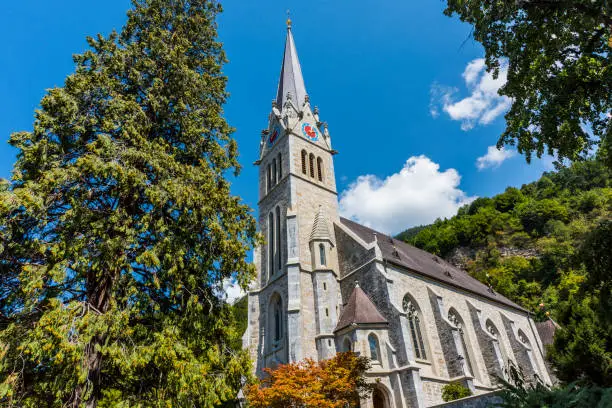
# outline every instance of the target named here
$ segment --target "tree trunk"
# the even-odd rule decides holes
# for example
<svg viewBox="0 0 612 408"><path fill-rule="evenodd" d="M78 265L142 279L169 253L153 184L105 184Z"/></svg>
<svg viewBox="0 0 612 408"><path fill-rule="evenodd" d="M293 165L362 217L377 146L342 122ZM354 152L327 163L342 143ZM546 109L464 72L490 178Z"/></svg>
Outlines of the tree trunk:
<svg viewBox="0 0 612 408"><path fill-rule="evenodd" d="M86 382L78 385L75 389L72 408L80 408L84 402L86 408L96 408L101 394L101 383L102 353L97 348L97 346L102 346L107 338L106 334L98 334L92 338L90 342L85 347L83 359L87 373L87 378ZM112 279L108 276L103 278L99 285L88 280L89 306L94 306L88 308L87 313L104 314L108 310L110 302L110 292Z"/></svg>

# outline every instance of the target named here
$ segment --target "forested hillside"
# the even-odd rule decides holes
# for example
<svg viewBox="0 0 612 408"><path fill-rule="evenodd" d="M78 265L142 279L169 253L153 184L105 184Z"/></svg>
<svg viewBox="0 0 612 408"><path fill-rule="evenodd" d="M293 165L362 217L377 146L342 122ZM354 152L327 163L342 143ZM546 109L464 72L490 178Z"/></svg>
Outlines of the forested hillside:
<svg viewBox="0 0 612 408"><path fill-rule="evenodd" d="M612 248L612 171L599 161L595 159L575 164L559 171L546 173L537 181L523 186L519 189L510 187L503 193L490 198L480 198L459 210L457 215L447 220L438 220L432 225L410 229L399 235L406 241L418 247L439 255L464 269L481 281L492 285L493 289L534 312L537 320L545 319L547 314L563 323L571 324L581 322L588 334L581 333L579 339L567 338L564 345L556 344L558 360L565 358L569 370L576 358L567 348L578 346L570 342L590 343L599 343L598 350L589 350L593 355L585 357L598 360L600 374L610 379L609 324L600 319L608 319L605 310L610 310L610 283ZM587 316L576 319L576 315L581 309ZM605 312L596 316L598 310ZM607 333L596 333L602 329Z"/></svg>

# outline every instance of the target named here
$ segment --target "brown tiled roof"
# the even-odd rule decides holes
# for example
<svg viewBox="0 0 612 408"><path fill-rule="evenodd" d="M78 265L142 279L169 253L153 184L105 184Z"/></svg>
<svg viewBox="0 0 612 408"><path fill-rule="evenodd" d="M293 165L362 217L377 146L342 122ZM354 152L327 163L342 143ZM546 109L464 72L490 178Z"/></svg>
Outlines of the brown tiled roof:
<svg viewBox="0 0 612 408"><path fill-rule="evenodd" d="M396 239L376 231L345 218L341 218L341 222L363 240L367 243L373 242L375 234L384 259L393 264L409 269L429 278L473 293L502 304L524 311L527 311L503 296L493 291L486 285L471 276L465 271L455 267L441 258Z"/></svg>
<svg viewBox="0 0 612 408"><path fill-rule="evenodd" d="M549 345L553 343L554 338L554 334L558 326L555 322L550 319L543 322L536 323L536 328L540 336L543 345Z"/></svg>
<svg viewBox="0 0 612 408"><path fill-rule="evenodd" d="M361 288L357 285L356 285L348 301L341 314L337 325L334 331L337 331L353 324L388 324L388 321L383 317L369 298Z"/></svg>

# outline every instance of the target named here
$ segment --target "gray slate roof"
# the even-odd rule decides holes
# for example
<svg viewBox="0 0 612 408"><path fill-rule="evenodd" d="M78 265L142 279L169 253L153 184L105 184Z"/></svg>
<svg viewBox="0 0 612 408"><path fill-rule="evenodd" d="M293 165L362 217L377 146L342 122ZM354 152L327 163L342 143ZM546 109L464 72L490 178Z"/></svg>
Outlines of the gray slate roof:
<svg viewBox="0 0 612 408"><path fill-rule="evenodd" d="M538 332L542 341L543 345L549 345L553 343L554 339L554 335L556 330L558 326L551 318L543 322L539 322L535 324Z"/></svg>
<svg viewBox="0 0 612 408"><path fill-rule="evenodd" d="M278 87L276 101L279 107L282 108L287 99L287 93L290 92L292 96L292 101L295 107L301 110L305 100L306 92L304 81L297 53L290 26L287 28L287 34L283 59Z"/></svg>
<svg viewBox="0 0 612 408"><path fill-rule="evenodd" d="M369 298L361 288L357 285L356 285L346 305L343 309L336 327L334 331L338 331L353 324L388 324L388 321L383 317Z"/></svg>
<svg viewBox="0 0 612 408"><path fill-rule="evenodd" d="M467 272L455 267L441 258L384 234L345 218L341 218L341 222L367 243L373 242L375 233L384 259L393 264L409 269L429 278L464 290L522 311L526 310L503 296L489 289L487 285L470 276Z"/></svg>

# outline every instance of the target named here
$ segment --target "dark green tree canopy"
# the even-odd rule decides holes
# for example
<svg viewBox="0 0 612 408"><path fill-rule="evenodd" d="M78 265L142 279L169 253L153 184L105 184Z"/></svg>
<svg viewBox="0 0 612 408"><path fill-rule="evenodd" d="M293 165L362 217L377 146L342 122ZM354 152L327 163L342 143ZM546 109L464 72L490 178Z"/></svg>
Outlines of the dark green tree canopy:
<svg viewBox="0 0 612 408"><path fill-rule="evenodd" d="M0 186L0 405L35 406L214 406L235 396L242 377L250 375L247 353L234 351L238 335L230 309L221 298L223 281L232 277L245 287L255 272L245 257L257 238L251 210L231 194L226 172L238 172L237 147L221 110L227 96L222 66L226 58L216 34L216 16L221 9L215 0L135 0L122 32L88 39L91 49L75 57L76 72L67 78L63 87L49 90L37 112L33 131L13 134L10 141L19 151L12 182Z"/></svg>
<svg viewBox="0 0 612 408"><path fill-rule="evenodd" d="M498 141L498 148L505 144L515 145L529 162L534 154L539 157L545 153L555 155L560 159L574 160L587 157L596 145L600 143L600 154L607 158L608 165L612 166L611 144L612 78L611 56L612 44L612 3L607 0L447 0L446 15L457 14L461 20L473 25L473 37L485 47L487 67L498 74L502 60L508 62L508 81L499 92L513 99L512 107L506 115L506 129Z"/></svg>

